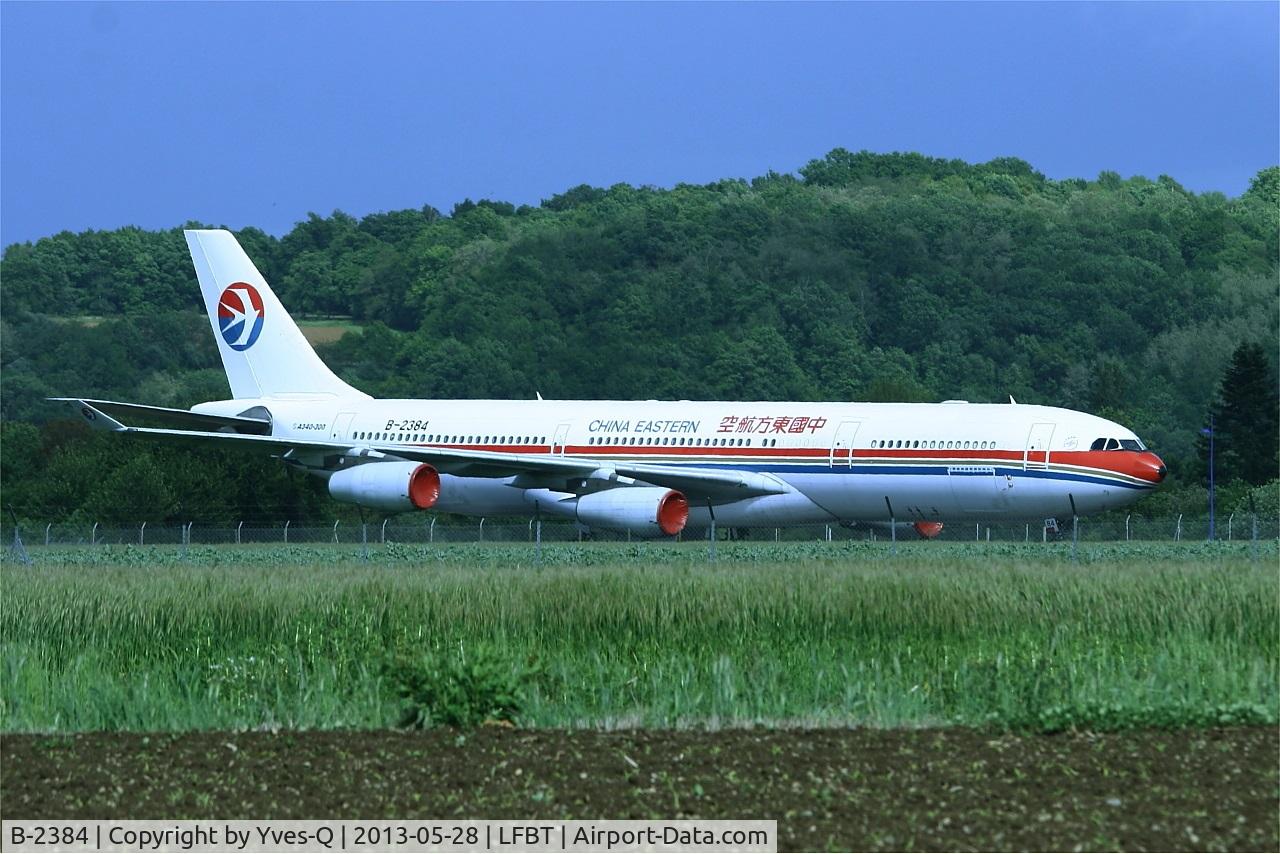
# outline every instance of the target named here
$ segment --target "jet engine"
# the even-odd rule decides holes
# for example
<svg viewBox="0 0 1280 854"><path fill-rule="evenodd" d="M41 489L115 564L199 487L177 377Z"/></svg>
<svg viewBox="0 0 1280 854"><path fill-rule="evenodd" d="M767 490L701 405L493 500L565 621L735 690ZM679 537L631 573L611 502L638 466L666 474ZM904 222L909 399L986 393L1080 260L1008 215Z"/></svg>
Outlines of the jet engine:
<svg viewBox="0 0 1280 854"><path fill-rule="evenodd" d="M689 507L686 498L678 491L657 487L622 487L584 495L576 501L576 517L583 524L605 528L626 529L643 536L673 536L683 529L688 519Z"/></svg>
<svg viewBox="0 0 1280 854"><path fill-rule="evenodd" d="M936 521L919 521L912 524L914 529L922 539L932 539L937 537L941 532L943 528L943 523Z"/></svg>
<svg viewBox="0 0 1280 854"><path fill-rule="evenodd" d="M328 480L329 493L336 499L374 509L396 512L426 509L435 504L440 494L440 475L432 465L408 462L371 462L334 472Z"/></svg>

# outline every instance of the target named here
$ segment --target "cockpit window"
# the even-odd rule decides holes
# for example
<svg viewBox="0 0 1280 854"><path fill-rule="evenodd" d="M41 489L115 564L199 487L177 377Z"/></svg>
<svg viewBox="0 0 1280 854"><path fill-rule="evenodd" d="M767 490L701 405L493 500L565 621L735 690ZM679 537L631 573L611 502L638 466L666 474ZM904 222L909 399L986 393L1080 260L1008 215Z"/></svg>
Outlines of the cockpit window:
<svg viewBox="0 0 1280 854"><path fill-rule="evenodd" d="M1130 439L1118 440L1114 438L1099 438L1094 440L1089 449L1095 451L1105 450L1108 451L1120 450L1137 451L1145 451L1146 447L1140 439Z"/></svg>

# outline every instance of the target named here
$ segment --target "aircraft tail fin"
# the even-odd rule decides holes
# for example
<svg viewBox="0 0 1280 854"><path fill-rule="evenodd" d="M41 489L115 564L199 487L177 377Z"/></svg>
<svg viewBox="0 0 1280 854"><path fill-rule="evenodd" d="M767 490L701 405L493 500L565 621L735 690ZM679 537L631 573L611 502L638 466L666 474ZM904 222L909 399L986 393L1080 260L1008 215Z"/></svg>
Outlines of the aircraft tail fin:
<svg viewBox="0 0 1280 854"><path fill-rule="evenodd" d="M361 398L369 397L342 381L323 363L233 235L227 230L188 230L184 232L200 284L204 302L234 398L303 398L326 397Z"/></svg>

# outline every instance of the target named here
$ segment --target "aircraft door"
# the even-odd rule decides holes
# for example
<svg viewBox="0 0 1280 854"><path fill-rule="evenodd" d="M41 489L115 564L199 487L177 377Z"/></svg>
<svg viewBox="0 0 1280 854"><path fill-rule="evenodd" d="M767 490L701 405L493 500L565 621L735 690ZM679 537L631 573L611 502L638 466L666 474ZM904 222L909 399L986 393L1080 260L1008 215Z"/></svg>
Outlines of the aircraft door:
<svg viewBox="0 0 1280 854"><path fill-rule="evenodd" d="M1032 426L1028 436L1024 456L1024 470L1046 470L1048 465L1050 443L1056 425L1052 423L1037 423Z"/></svg>
<svg viewBox="0 0 1280 854"><path fill-rule="evenodd" d="M844 421L840 424L832 441L829 457L829 462L832 468L840 467L851 468L853 464L854 450L854 440L862 422L856 421Z"/></svg>
<svg viewBox="0 0 1280 854"><path fill-rule="evenodd" d="M339 413L332 424L331 437L332 439L344 441L350 438L351 433L350 428L356 413L346 412L344 413Z"/></svg>
<svg viewBox="0 0 1280 854"><path fill-rule="evenodd" d="M551 451L552 455L564 455L570 423L562 423L557 426L552 440Z"/></svg>

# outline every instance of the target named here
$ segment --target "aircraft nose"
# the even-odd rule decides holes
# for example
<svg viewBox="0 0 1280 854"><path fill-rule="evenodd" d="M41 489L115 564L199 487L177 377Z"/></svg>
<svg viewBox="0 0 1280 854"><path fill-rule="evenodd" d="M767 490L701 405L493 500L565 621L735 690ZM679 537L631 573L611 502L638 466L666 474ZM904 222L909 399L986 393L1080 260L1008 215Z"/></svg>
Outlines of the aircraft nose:
<svg viewBox="0 0 1280 854"><path fill-rule="evenodd" d="M1156 454L1148 452L1146 461L1149 467L1149 473L1150 479L1156 483L1160 483L1166 478L1168 471L1166 464Z"/></svg>

